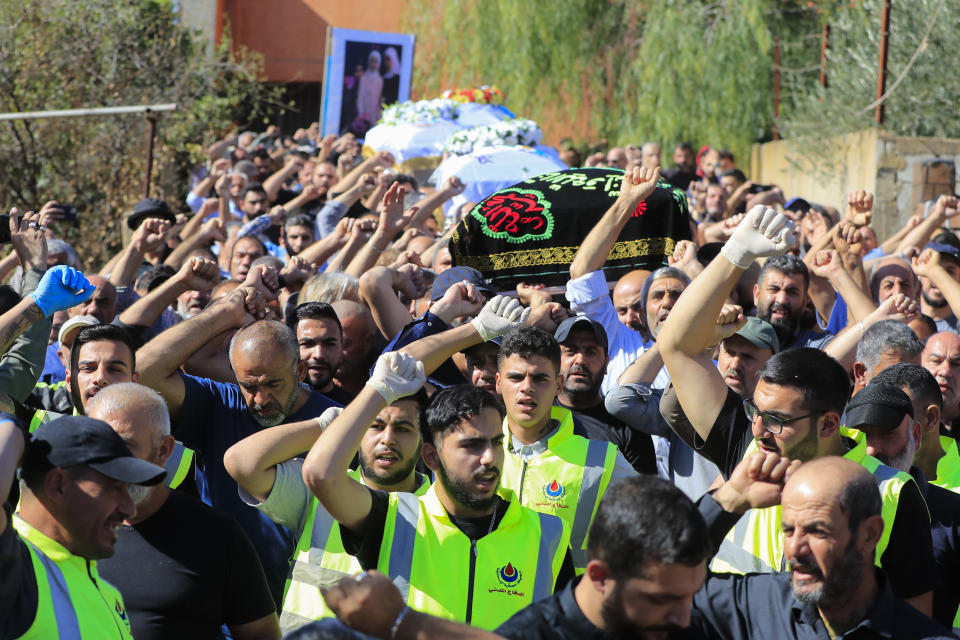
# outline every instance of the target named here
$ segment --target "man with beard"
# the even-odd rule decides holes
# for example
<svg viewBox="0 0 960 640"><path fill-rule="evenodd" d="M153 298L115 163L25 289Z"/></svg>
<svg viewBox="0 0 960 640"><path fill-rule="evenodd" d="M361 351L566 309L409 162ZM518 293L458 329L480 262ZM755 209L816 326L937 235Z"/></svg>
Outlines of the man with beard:
<svg viewBox="0 0 960 640"><path fill-rule="evenodd" d="M334 377L342 361L343 337L341 325L336 313L328 303L309 302L297 306L295 311L296 333L299 349L301 367L305 367L305 381L314 389L341 404L346 404L353 396L334 384Z"/></svg>
<svg viewBox="0 0 960 640"><path fill-rule="evenodd" d="M556 398L556 405L572 411L574 424L574 433L590 439L614 442L619 450L638 473L656 473L655 453L649 435L635 431L607 412L600 389L608 360L606 336L602 326L584 316L574 316L561 322L554 333L554 337L560 345L561 359L560 374L561 386Z"/></svg>
<svg viewBox="0 0 960 640"><path fill-rule="evenodd" d="M913 260L913 271L918 276L922 288L921 311L935 321L938 331L947 331L958 332L958 323L955 312L960 304L960 249L948 244L930 243L920 256Z"/></svg>
<svg viewBox="0 0 960 640"><path fill-rule="evenodd" d="M798 331L801 315L808 302L809 271L801 259L788 254L771 258L764 263L753 291L758 317L772 324L784 349L796 347L813 347L822 349L828 345L833 338L832 334L810 330Z"/></svg>
<svg viewBox="0 0 960 640"><path fill-rule="evenodd" d="M257 319L263 317L266 297L260 288L242 286L212 303L200 314L169 329L149 342L136 353L140 364L140 382L160 392L166 401L174 424L173 435L197 452L197 483L202 501L234 517L250 538L258 552L275 602L281 603L289 558L295 542L289 530L275 523L240 500L236 483L222 466L223 455L230 446L265 427L316 417L335 403L299 381L303 376L296 336L290 328L278 322ZM179 367L197 351L226 332L233 332L228 356L237 382L225 383L181 373Z"/></svg>
<svg viewBox="0 0 960 640"><path fill-rule="evenodd" d="M410 608L491 630L524 606L548 596L570 576L568 554L569 530L562 520L523 507L512 493L499 488L500 470L504 461L501 408L492 395L468 384L451 387L435 395L425 413L423 459L439 479L422 497L408 493L376 491L357 482L348 475L348 465L374 418L397 399L418 392L426 380L424 364L405 352L391 352L380 355L369 382L316 442L303 464L303 479L338 523L345 548L356 556L363 568L377 568L394 578ZM569 568L563 577L561 566Z"/></svg>
<svg viewBox="0 0 960 640"><path fill-rule="evenodd" d="M840 637L913 639L950 637L949 631L903 602L891 589L892 578L873 566L877 550L886 534L883 503L875 479L863 466L844 458L826 457L803 464L790 475L781 493L785 572L763 575L713 574L694 598L691 630L712 638L777 638ZM722 523L728 516L722 515L708 525ZM735 513L740 510L721 505L726 512Z"/></svg>
<svg viewBox="0 0 960 640"><path fill-rule="evenodd" d="M162 484L151 487L131 486L131 494L137 507L135 515L127 516L119 528L115 555L99 562L99 573L122 592L134 636L139 640L178 638L218 638L224 624L232 637L241 640L263 640L280 638L275 607L254 549L235 521L181 491L172 491ZM166 404L156 392L134 383L121 383L102 390L91 402L90 417L107 422L137 458L162 467L174 450Z"/></svg>
<svg viewBox="0 0 960 640"><path fill-rule="evenodd" d="M352 575L362 570L357 560L345 551L338 524L306 486L302 473L304 452L310 449L341 410L331 407L320 418L273 427L252 435L231 447L224 456L225 467L240 485L241 498L276 522L292 530L297 540L296 555L286 587L280 621L282 630L287 633L313 620L333 615L325 605L318 589L329 587L347 575ZM375 491L391 492L398 491L423 495L431 485L426 476L415 471L421 452L420 417L429 402L423 389L413 395L401 398L380 410L365 433L358 449L359 465L346 473L351 479Z"/></svg>
<svg viewBox="0 0 960 640"><path fill-rule="evenodd" d="M939 391L933 377L919 365L899 364L882 371L847 405L847 427L859 430L866 440L868 453L891 467L912 474L929 509L935 558L941 579L934 593L933 618L947 627L959 627L960 583L956 551L960 546L960 495L927 481L924 471L918 465L923 464L928 471L932 471L931 480L935 479L939 463L945 456L938 439L938 420L928 420L939 415ZM923 448L924 456L918 455Z"/></svg>
<svg viewBox="0 0 960 640"><path fill-rule="evenodd" d="M952 423L960 414L960 336L950 331L944 331L935 334L928 339L921 355L921 365L935 377L942 395L943 409L941 419L951 437L956 437L951 428Z"/></svg>
<svg viewBox="0 0 960 640"><path fill-rule="evenodd" d="M915 526L928 518L919 490L908 474L895 472L867 454L865 443L858 443L841 433L841 413L849 398L849 376L841 365L821 350L807 347L784 350L770 358L759 371L757 384L751 399L745 399L728 387L704 348L734 334L746 321L740 314L731 314L717 323L728 292L757 257L782 255L792 243L792 224L776 211L758 205L747 214L720 253L693 282L672 311L659 336L660 350L676 391L677 406L661 406L662 413L670 419L670 425L687 444L715 463L726 478L747 452L772 451L792 459L807 461L825 456L843 456L866 467L880 487L884 504L883 516L891 534L878 542L878 562L888 573L894 592L927 614L931 609L931 590L937 584L929 528ZM741 573L777 571L784 563L784 538L779 526L779 508L752 510L736 524L712 565L715 570Z"/></svg>
<svg viewBox="0 0 960 640"><path fill-rule="evenodd" d="M898 386L910 397L914 410L913 414L920 432L913 460L913 464L923 477L929 479L930 484L960 493L960 454L955 440L949 436L941 434L942 394L936 380L931 373L921 366L908 363L898 363L890 366L875 376L876 381ZM920 474L914 473L915 479Z"/></svg>
<svg viewBox="0 0 960 640"><path fill-rule="evenodd" d="M679 270L670 268L658 270L659 277L653 277L647 271L635 270L627 273L618 280L611 297L603 266L621 232L641 202L654 191L660 175L659 168L652 169L636 167L624 175L617 200L590 231L580 246L570 266L570 279L567 283L566 297L572 311L586 316L599 323L607 334L609 363L601 389L606 394L616 387L620 374L650 346L649 339L658 333L660 324L689 282L689 278ZM664 378L659 386L667 384Z"/></svg>

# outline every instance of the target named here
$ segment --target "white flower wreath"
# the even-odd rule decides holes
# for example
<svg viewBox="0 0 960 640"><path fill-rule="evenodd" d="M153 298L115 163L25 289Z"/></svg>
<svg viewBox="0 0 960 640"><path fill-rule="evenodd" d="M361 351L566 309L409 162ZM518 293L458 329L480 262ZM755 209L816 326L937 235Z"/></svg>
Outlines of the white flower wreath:
<svg viewBox="0 0 960 640"><path fill-rule="evenodd" d="M542 132L536 122L528 119L515 118L494 124L476 127L455 132L447 140L445 144L445 151L454 155L466 155L479 148L500 145L515 146L520 145L534 147L538 145L542 139Z"/></svg>

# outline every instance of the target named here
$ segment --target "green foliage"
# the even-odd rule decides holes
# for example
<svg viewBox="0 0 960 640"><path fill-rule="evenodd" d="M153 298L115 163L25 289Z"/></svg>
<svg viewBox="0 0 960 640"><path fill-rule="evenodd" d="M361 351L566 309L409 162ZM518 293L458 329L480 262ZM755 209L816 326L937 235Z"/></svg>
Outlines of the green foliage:
<svg viewBox="0 0 960 640"><path fill-rule="evenodd" d="M410 26L418 36L415 81L420 96L430 97L453 85L497 84L507 93L507 106L520 116L538 120L555 142L575 129L582 132L580 142L642 143L652 139L668 144L684 138L732 148L738 155L746 156L751 142L769 135L772 122L771 89L771 32L765 16L775 0L749 0L709 2L702 0L655 0L645 3L610 0L454 0L442 3L417 2L412 5ZM586 118L590 129L577 126Z"/></svg>
<svg viewBox="0 0 960 640"><path fill-rule="evenodd" d="M960 137L960 123L956 116L960 93L952 71L960 54L960 42L956 35L956 16L960 15L960 0L912 0L892 3L888 57L886 116L883 128L895 134L913 136ZM875 111L868 108L876 99L882 1L878 0L863 0L855 3L839 5L822 17L831 27L827 60L828 88L823 90L816 82L806 82L790 89L791 108L785 113L781 124L785 137L821 137L851 132L875 126ZM931 24L932 29L925 45L923 38ZM916 53L915 61L908 71L907 64ZM901 75L902 79L898 86L892 87Z"/></svg>
<svg viewBox="0 0 960 640"><path fill-rule="evenodd" d="M781 95L778 125L783 137L828 137L873 126L873 111L864 109L875 100L881 0L849 0L835 3L794 0L650 0L639 2L614 0L418 0L411 3L408 26L417 36L414 87L420 97L434 97L449 86L497 85L507 93L506 105L518 115L538 121L552 143L571 135L582 145L602 140L622 144L658 140L667 145L679 139L731 148L745 166L752 143L769 140L773 132L773 48L779 42ZM892 3L888 89L918 49L929 24L935 25L914 65L888 99L886 129L902 135L960 136L960 121L956 117L960 88L949 73L960 54L960 38L956 38L956 16L960 14L960 0L913 0ZM819 86L821 29L825 23L831 27L827 66L829 89Z"/></svg>
<svg viewBox="0 0 960 640"><path fill-rule="evenodd" d="M179 111L160 115L157 131L152 195L181 203L186 193L186 171L202 156L200 144L227 130L263 119L276 92L259 82L259 62L244 53L232 55L228 39L209 57L198 37L181 24L169 0L144 0L124 4L108 0L39 0L27 3L17 0L0 0L0 112L31 111L176 102ZM119 246L122 216L142 196L147 125L143 114L4 122L0 127L0 160L6 170L0 174L0 205L36 208L49 199L77 204L83 221L80 226L62 226L57 231L73 243L83 258L96 264Z"/></svg>

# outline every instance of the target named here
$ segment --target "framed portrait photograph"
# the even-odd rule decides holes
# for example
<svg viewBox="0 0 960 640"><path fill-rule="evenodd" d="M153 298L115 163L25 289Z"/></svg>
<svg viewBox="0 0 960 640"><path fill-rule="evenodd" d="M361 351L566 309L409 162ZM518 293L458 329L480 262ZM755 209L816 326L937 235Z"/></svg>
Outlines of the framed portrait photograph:
<svg viewBox="0 0 960 640"><path fill-rule="evenodd" d="M410 34L365 31L328 27L322 103L321 126L323 135L353 132L359 139L379 120L384 106L409 100L415 37Z"/></svg>

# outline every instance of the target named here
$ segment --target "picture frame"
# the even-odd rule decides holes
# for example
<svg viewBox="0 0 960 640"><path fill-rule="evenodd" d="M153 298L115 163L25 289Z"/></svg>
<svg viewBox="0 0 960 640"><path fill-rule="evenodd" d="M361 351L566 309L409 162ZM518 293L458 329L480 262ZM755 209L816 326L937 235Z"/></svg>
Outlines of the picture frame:
<svg viewBox="0 0 960 640"><path fill-rule="evenodd" d="M411 83L415 36L411 34L379 32L328 27L320 122L322 135L352 132L360 139L379 120L383 106L409 100Z"/></svg>

